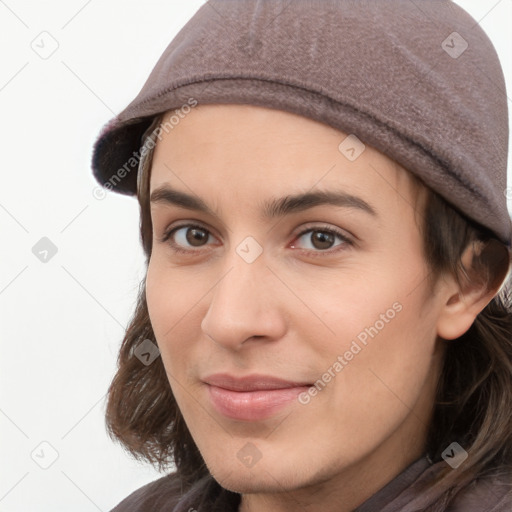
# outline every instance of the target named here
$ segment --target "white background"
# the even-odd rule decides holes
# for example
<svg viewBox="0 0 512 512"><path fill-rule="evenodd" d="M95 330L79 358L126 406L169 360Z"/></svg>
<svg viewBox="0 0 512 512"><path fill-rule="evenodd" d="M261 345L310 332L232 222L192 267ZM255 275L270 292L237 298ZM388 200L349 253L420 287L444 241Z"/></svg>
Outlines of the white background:
<svg viewBox="0 0 512 512"><path fill-rule="evenodd" d="M137 200L111 193L99 201L91 195L96 185L90 169L92 147L101 127L135 97L163 50L205 0L56 0L52 1L0 0L0 144L2 159L0 195L0 262L1 361L0 375L0 512L108 511L134 489L161 476L149 467L137 463L107 437L104 425L104 398L115 369L117 350L134 307L138 286L144 272L144 258L139 242ZM512 88L512 38L508 26L512 17L512 0L459 0L460 4L480 23L495 45L506 73L509 95ZM43 30L49 32L59 46L48 59L41 59L30 46ZM43 237L48 237L59 250L46 264L36 259L31 248ZM52 449L42 443L46 441L59 453L56 461L46 470L37 465L51 462Z"/></svg>

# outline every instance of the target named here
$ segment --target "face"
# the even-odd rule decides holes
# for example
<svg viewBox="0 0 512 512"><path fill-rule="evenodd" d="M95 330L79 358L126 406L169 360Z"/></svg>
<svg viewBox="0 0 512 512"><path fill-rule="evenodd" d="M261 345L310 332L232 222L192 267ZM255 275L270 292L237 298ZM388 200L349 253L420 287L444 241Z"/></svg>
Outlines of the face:
<svg viewBox="0 0 512 512"><path fill-rule="evenodd" d="M226 488L255 496L274 491L300 492L318 486L339 488L339 481L350 482L355 504L365 492L382 485L422 453L441 357L436 337L436 323L442 303L429 289L418 223L417 198L411 177L404 169L368 145L362 152L345 134L325 125L287 112L246 105L199 105L167 133L163 132L155 151L150 183L153 244L146 284L149 315L173 393L189 429L213 476Z"/></svg>

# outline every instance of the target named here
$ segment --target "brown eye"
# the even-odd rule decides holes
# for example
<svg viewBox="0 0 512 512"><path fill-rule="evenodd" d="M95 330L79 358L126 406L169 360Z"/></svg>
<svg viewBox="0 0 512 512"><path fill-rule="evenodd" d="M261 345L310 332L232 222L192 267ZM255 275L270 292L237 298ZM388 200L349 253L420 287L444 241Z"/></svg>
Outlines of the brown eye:
<svg viewBox="0 0 512 512"><path fill-rule="evenodd" d="M303 231L298 235L296 240L298 241L302 239L303 243L297 244L293 243L292 247L305 249L313 253L320 253L324 252L329 253L348 247L353 243L342 233L332 228L318 226ZM339 243L336 243L336 239L338 239Z"/></svg>
<svg viewBox="0 0 512 512"><path fill-rule="evenodd" d="M314 231L311 236L311 240L314 247L318 249L330 249L335 240L335 236L331 233L320 231Z"/></svg>
<svg viewBox="0 0 512 512"><path fill-rule="evenodd" d="M185 238L188 243L193 246L201 246L204 242L208 240L208 235L204 229L197 228L185 228L186 233Z"/></svg>
<svg viewBox="0 0 512 512"><path fill-rule="evenodd" d="M200 226L187 224L188 225L177 226L164 235L162 242L168 242L176 252L194 252L194 247L197 248L207 245L209 239L212 235L207 229Z"/></svg>

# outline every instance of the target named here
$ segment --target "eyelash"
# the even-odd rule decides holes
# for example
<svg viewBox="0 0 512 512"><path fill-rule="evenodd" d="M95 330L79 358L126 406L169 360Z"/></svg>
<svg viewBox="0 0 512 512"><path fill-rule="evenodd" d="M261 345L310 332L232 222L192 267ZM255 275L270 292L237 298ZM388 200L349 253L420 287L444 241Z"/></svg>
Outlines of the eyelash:
<svg viewBox="0 0 512 512"><path fill-rule="evenodd" d="M318 225L306 229L297 234L295 238L299 239L307 233L318 232L327 233L338 237L343 242L331 249L321 250L297 249L303 252L313 253L314 256L332 255L353 245L353 242L341 232L331 227ZM198 250L190 250L184 249L171 240L172 235L177 231L184 228L196 228L204 231L211 235L209 230L198 224L188 223L173 227L164 233L163 237L159 241L162 243L168 243L172 250L177 253L190 255L191 254L200 251Z"/></svg>

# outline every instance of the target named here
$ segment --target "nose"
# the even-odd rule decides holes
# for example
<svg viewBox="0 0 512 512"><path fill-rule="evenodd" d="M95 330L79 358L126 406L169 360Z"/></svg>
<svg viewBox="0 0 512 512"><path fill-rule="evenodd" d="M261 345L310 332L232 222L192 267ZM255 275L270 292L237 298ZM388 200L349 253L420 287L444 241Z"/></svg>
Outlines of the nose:
<svg viewBox="0 0 512 512"><path fill-rule="evenodd" d="M216 343L229 350L239 350L250 339L255 337L268 341L280 339L286 331L286 320L284 312L284 304L279 301L280 294L276 290L277 286L282 285L267 266L262 256L252 263L247 263L236 254L230 260L224 275L211 291L209 307L201 323L202 331Z"/></svg>

